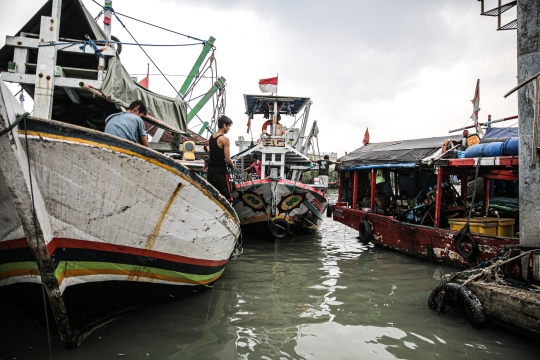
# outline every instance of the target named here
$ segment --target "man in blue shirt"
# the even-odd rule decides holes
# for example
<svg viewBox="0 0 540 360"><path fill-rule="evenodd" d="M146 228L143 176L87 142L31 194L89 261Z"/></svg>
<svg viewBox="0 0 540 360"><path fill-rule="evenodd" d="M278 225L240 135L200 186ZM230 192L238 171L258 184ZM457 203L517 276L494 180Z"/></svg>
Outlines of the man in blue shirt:
<svg viewBox="0 0 540 360"><path fill-rule="evenodd" d="M143 121L142 121L141 116L146 116L146 107L140 99L132 102L126 112L122 113L116 113L109 116L105 121L105 133L111 134L133 142L139 143L144 146L148 147L148 141Z"/></svg>

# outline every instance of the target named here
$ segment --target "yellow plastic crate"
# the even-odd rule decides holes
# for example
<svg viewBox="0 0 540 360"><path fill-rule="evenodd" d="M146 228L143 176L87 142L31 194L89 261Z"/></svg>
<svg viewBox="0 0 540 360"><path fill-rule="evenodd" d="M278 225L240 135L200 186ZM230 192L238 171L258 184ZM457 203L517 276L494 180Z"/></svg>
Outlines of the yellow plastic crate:
<svg viewBox="0 0 540 360"><path fill-rule="evenodd" d="M498 218L498 223L497 236L504 237L514 237L514 231L515 219L505 218Z"/></svg>
<svg viewBox="0 0 540 360"><path fill-rule="evenodd" d="M498 218L491 218L480 217L476 218L470 218L470 229L471 233L481 234L485 235L498 236L498 229L499 225ZM450 229L457 231L461 230L466 224L467 220L466 218L454 218L448 220L450 225Z"/></svg>

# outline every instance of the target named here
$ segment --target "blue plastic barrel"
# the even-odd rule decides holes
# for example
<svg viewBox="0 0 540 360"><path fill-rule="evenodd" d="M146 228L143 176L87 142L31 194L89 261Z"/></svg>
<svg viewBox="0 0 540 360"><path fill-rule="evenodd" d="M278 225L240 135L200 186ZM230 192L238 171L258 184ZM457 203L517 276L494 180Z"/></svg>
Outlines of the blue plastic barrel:
<svg viewBox="0 0 540 360"><path fill-rule="evenodd" d="M519 138L510 138L503 143L503 154L506 156L515 156L519 155Z"/></svg>
<svg viewBox="0 0 540 360"><path fill-rule="evenodd" d="M486 143L482 150L482 156L485 157L495 157L502 156L503 154L503 142L493 142L491 143Z"/></svg>
<svg viewBox="0 0 540 360"><path fill-rule="evenodd" d="M488 144L476 144L478 145L469 146L465 151L465 158L473 158L480 157L482 156L482 152L483 148Z"/></svg>

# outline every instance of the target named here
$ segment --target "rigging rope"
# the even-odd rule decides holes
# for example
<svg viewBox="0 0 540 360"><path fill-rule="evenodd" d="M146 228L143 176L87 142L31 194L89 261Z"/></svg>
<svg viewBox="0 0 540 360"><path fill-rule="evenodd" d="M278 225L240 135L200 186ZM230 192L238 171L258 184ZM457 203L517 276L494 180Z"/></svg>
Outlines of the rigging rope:
<svg viewBox="0 0 540 360"><path fill-rule="evenodd" d="M190 39L197 40L206 43L206 41L195 37L178 32L156 25L137 19L127 15L116 12L111 8L107 8L103 6L96 1L92 0L92 1L103 9L106 10L112 10L114 13L116 17L118 18L116 15L119 15L128 18L132 20L137 21L150 26L158 28L162 30L186 37Z"/></svg>
<svg viewBox="0 0 540 360"><path fill-rule="evenodd" d="M76 45L79 44L86 46L87 45L93 46L97 44L105 43L106 42L110 44L131 45L135 46L154 47L179 47L199 45L204 45L204 42L191 43L185 44L149 44L129 43L117 41L93 40L88 40L86 41L60 42L48 43L38 44L38 47L44 47L64 45L68 45L66 48ZM58 49L63 51L64 48ZM81 45L81 50L83 48Z"/></svg>
<svg viewBox="0 0 540 360"><path fill-rule="evenodd" d="M184 97L180 93L174 86L167 77L161 70L144 49L142 44L137 41L121 20L118 15L126 17L133 20L138 21L147 25L159 28L163 30L171 32L194 40L200 41L204 45L206 45L207 41L188 35L184 34L149 23L143 21L129 16L127 15L115 12L114 9L103 6L96 1L92 0L92 1L104 10L111 10L115 17L135 42L135 45L138 45L152 63L169 84L174 90L181 99L184 100ZM196 117L206 129L208 132L212 133L211 129L205 123L197 114ZM186 102L187 107L191 109L188 103ZM212 46L212 50L216 48L215 46Z"/></svg>

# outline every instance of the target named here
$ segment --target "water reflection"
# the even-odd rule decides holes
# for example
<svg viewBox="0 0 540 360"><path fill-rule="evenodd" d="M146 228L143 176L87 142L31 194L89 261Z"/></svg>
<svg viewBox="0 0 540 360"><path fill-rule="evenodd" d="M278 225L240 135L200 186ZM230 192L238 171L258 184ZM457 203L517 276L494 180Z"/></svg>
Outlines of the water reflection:
<svg viewBox="0 0 540 360"><path fill-rule="evenodd" d="M351 359L361 358L400 359L450 357L489 359L507 357L536 358L539 348L517 335L498 329L475 330L464 319L450 315L439 316L426 307L428 293L438 284L440 276L452 269L423 262L398 254L360 244L356 239L357 233L338 223L325 220L320 233L275 241L253 238L245 238L243 257L228 266L223 277L208 291L197 296L127 315L92 333L79 349L69 351L62 348L57 336L53 337L54 359L97 359L118 358L118 354L125 354L126 358L191 359ZM46 335L43 328L7 305L0 304L4 311L0 312L0 358L43 358L47 353Z"/></svg>

